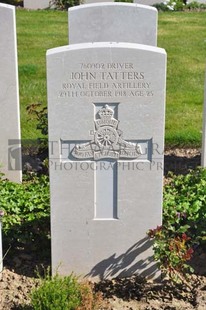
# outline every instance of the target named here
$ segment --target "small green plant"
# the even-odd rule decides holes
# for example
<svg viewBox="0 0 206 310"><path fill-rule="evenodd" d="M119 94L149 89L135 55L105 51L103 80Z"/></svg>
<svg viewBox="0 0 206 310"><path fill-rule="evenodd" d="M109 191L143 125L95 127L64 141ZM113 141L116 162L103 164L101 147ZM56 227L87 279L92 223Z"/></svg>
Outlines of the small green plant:
<svg viewBox="0 0 206 310"><path fill-rule="evenodd" d="M151 229L148 233L151 238L154 238L154 248L155 258L159 263L161 270L175 280L181 280L192 270L187 262L191 259L194 249L198 246L205 247L206 239L206 169L199 168L186 175L173 176L171 183L165 186L164 193L163 218L163 225L155 229Z"/></svg>
<svg viewBox="0 0 206 310"><path fill-rule="evenodd" d="M68 276L61 277L57 274L52 277L48 270L43 278L40 278L40 285L32 291L31 296L31 305L34 310L75 310L81 303L81 287L79 283L77 278L72 274Z"/></svg>
<svg viewBox="0 0 206 310"><path fill-rule="evenodd" d="M31 293L31 301L30 305L33 310L95 310L99 309L102 302L102 296L100 292L94 293L92 284L88 282L80 282L76 276L72 274L68 276L61 276L57 273L52 277L50 274L50 268L47 268L42 278L38 272L37 274L39 278L39 284Z"/></svg>

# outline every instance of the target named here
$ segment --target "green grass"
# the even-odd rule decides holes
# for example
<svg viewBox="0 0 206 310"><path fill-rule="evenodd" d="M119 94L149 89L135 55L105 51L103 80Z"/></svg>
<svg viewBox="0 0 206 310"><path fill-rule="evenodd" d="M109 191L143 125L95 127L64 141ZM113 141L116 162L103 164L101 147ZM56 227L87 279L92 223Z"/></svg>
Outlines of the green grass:
<svg viewBox="0 0 206 310"><path fill-rule="evenodd" d="M206 12L166 12L164 13L159 13L158 38L158 46L166 49L168 55L167 78L167 95L166 118L166 146L172 145L199 146L201 142L202 118L204 82L206 39ZM22 9L17 11L18 52L20 83L21 117L22 138L35 138L41 135L35 128L35 124L34 120L30 120L26 110L26 106L32 103L42 102L46 106L46 50L55 47L68 44L68 31L67 12L51 11L27 11Z"/></svg>
<svg viewBox="0 0 206 310"><path fill-rule="evenodd" d="M204 90L205 53L206 45L206 12L194 12L190 13L182 12L171 13L159 13L159 17L158 46L166 49L168 55L167 76L166 133L166 145L174 145L197 146L201 145L202 118Z"/></svg>

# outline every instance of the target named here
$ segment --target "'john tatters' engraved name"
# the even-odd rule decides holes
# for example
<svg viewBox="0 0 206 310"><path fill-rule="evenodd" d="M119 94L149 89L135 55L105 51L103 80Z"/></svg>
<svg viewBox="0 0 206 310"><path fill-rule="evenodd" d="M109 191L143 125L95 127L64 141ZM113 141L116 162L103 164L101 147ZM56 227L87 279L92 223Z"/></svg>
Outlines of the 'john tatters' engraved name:
<svg viewBox="0 0 206 310"><path fill-rule="evenodd" d="M142 72L136 72L130 71L132 72L71 72L70 79L75 80L94 80L98 79L103 80L120 80L118 79L125 80L139 80L144 79L144 73Z"/></svg>

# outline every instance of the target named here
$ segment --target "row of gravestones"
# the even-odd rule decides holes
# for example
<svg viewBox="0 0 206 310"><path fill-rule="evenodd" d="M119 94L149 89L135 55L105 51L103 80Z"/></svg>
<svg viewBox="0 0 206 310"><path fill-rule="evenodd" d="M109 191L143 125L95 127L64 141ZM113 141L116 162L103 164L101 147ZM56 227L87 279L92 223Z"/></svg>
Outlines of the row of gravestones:
<svg viewBox="0 0 206 310"><path fill-rule="evenodd" d="M45 9L50 7L53 8L55 7L54 1L52 0L24 0L24 8L31 9ZM153 5L153 4L162 2L165 0L134 0L133 3L135 3L147 5ZM104 2L116 2L113 0L81 0L83 1L79 1L83 4L97 3Z"/></svg>
<svg viewBox="0 0 206 310"><path fill-rule="evenodd" d="M69 11L69 35L70 45L47 51L48 108L49 126L51 210L52 256L52 269L64 275L73 272L95 278L101 278L119 276L129 276L136 273L153 277L157 275L156 266L152 259L152 245L146 236L147 230L161 224L164 134L166 63L166 54L164 50L156 47L157 37L157 11L153 8L134 4L112 3L73 7ZM1 143L0 147L1 161L8 168L7 177L16 181L21 181L21 172L11 167L20 165L21 156L19 144L20 132L15 18L14 7L0 4L0 25L3 30L0 34L0 65L1 71L0 80L1 92L0 96L1 108Z"/></svg>

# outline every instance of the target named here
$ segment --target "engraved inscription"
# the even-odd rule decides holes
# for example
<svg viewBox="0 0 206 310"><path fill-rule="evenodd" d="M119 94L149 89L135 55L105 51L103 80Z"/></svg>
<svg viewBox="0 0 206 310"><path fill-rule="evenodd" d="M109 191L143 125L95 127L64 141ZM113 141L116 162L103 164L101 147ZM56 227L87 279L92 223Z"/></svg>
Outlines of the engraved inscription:
<svg viewBox="0 0 206 310"><path fill-rule="evenodd" d="M106 104L98 113L98 118L94 121L95 125L95 129L94 136L93 140L89 142L75 145L71 153L75 158L80 159L94 159L96 160L109 158L116 159L126 158L130 159L134 159L139 157L142 153L140 145L137 143L128 142L123 139L123 135L122 131L118 129L119 121L113 117L115 112Z"/></svg>
<svg viewBox="0 0 206 310"><path fill-rule="evenodd" d="M70 72L67 79L62 84L58 94L58 98L93 97L109 97L107 98L116 97L149 97L154 96L154 91L152 88L152 82L148 78L146 73L142 70L138 70L133 63L80 63L79 66L79 70Z"/></svg>
<svg viewBox="0 0 206 310"><path fill-rule="evenodd" d="M133 64L131 63L106 63L108 64L102 63L90 63L84 64L86 63L80 63L81 69L122 69L133 69Z"/></svg>

